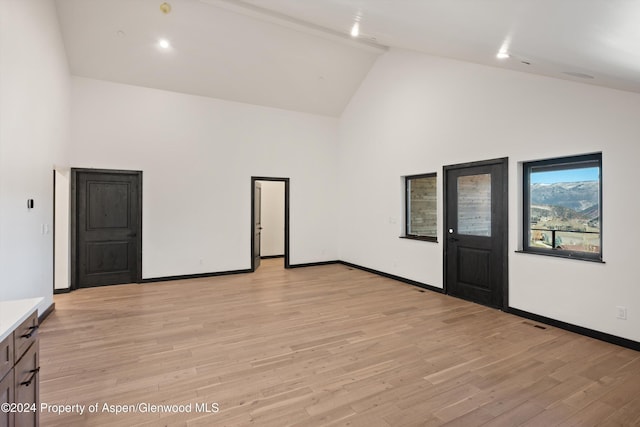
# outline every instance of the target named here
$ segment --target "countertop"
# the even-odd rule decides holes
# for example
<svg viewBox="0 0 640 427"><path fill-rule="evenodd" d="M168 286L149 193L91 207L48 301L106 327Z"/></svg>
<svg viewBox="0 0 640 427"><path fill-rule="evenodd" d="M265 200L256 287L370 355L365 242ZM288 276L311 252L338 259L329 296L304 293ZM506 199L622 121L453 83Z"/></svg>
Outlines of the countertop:
<svg viewBox="0 0 640 427"><path fill-rule="evenodd" d="M43 300L43 298L32 298L28 299L14 300L4 301L0 301L0 342L12 333L14 329L30 315L34 311Z"/></svg>

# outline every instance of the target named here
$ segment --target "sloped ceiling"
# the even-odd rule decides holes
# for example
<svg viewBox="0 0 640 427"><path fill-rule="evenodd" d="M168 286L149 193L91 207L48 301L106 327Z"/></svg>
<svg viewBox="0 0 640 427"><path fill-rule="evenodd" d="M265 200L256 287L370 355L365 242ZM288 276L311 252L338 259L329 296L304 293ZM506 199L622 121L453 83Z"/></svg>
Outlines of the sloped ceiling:
<svg viewBox="0 0 640 427"><path fill-rule="evenodd" d="M347 32L356 19L360 21L360 29L364 38L374 39L380 44L397 47L494 66L635 92L640 92L640 1L630 0L354 0L243 0L243 2L263 7L342 32ZM495 56L502 47L512 56L502 61Z"/></svg>
<svg viewBox="0 0 640 427"><path fill-rule="evenodd" d="M161 0L56 0L72 73L76 75L331 116L339 116L377 58L388 46L409 49L499 67L640 93L640 2L631 0L254 0L172 0L172 12L164 15L160 10ZM173 47L165 52L156 46L160 37L169 39ZM356 40L348 35L355 21L360 23L361 34ZM502 49L510 54L508 59L498 59L495 54Z"/></svg>
<svg viewBox="0 0 640 427"><path fill-rule="evenodd" d="M308 27L302 27L294 21L273 15L265 15L249 8L235 8L229 3L207 3L195 0L175 0L171 2L172 10L167 15L160 11L161 0L113 0L106 2L94 0L57 0L60 24L71 70L73 75L298 111L331 116L339 116L383 48L351 40L348 36ZM156 46L162 37L171 42L171 48L165 50Z"/></svg>

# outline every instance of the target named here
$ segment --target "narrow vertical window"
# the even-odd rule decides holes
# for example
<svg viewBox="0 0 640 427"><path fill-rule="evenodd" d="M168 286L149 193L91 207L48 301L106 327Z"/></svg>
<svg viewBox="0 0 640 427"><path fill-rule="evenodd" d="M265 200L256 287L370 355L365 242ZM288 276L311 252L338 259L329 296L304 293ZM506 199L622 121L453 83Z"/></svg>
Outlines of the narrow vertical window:
<svg viewBox="0 0 640 427"><path fill-rule="evenodd" d="M437 188L436 173L428 174L405 176L405 186L406 190L405 199L405 210L406 214L405 223L405 237L431 241L437 241Z"/></svg>
<svg viewBox="0 0 640 427"><path fill-rule="evenodd" d="M524 186L523 251L531 252L582 259L602 260L602 159L601 154L586 155L523 163Z"/></svg>

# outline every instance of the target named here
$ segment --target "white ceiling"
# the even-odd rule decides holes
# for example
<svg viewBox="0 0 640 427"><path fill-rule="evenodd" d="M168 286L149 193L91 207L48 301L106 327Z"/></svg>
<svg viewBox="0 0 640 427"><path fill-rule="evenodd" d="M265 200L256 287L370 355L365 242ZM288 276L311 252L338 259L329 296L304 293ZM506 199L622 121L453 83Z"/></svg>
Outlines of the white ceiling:
<svg viewBox="0 0 640 427"><path fill-rule="evenodd" d="M160 11L161 0L56 0L71 69L74 75L338 117L377 58L388 46L409 49L489 65L636 92L640 92L640 1L636 0L170 0L172 11L166 15ZM361 37L355 41L348 35L355 19L360 21ZM172 44L170 51L162 51L155 46L159 37L166 37ZM495 55L502 48L508 49L511 58L499 60Z"/></svg>

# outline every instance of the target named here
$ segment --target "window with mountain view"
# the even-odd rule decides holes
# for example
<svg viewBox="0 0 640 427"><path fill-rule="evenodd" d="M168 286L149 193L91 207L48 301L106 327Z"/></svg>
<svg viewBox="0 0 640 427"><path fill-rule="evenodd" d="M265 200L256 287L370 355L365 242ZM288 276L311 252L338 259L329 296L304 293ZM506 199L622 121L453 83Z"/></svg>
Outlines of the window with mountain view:
<svg viewBox="0 0 640 427"><path fill-rule="evenodd" d="M601 154L592 154L580 156L552 159L527 163L523 163L524 181L524 227L523 234L524 238L523 251L534 252L574 258L602 260L602 243L601 227L602 207Z"/></svg>

